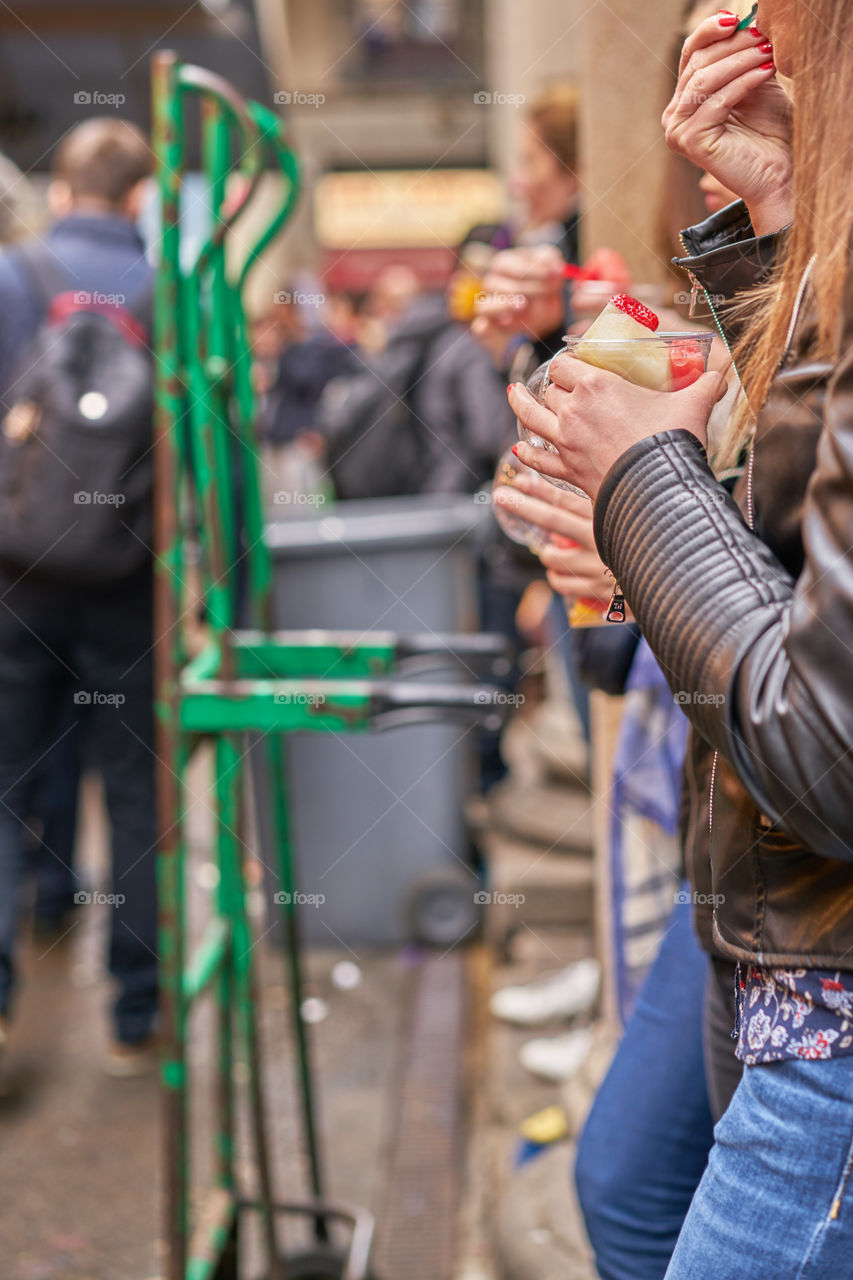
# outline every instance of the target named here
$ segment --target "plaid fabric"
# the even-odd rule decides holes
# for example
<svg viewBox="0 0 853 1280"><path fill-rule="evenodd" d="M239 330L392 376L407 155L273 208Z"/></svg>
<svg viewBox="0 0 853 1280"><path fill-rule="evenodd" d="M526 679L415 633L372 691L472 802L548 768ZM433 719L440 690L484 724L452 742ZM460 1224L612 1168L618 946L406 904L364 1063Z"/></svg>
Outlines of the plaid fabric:
<svg viewBox="0 0 853 1280"><path fill-rule="evenodd" d="M613 937L618 1005L623 1021L627 1021L642 982L655 957L679 894L682 860L678 832L682 775L688 724L648 646L641 640L629 675L620 730L614 759L610 832Z"/></svg>

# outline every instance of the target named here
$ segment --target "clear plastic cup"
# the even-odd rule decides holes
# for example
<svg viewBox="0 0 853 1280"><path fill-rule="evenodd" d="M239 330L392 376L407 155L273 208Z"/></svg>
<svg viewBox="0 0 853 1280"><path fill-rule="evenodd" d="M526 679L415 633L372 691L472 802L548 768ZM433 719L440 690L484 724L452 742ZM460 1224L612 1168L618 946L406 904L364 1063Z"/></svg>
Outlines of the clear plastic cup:
<svg viewBox="0 0 853 1280"><path fill-rule="evenodd" d="M505 535L515 543L526 546L534 552L539 552L551 542L547 531L520 517L507 508L495 503L493 507L496 520ZM496 469L492 485L493 492L500 487L507 486L512 487L518 474L531 471L508 449L501 457Z"/></svg>
<svg viewBox="0 0 853 1280"><path fill-rule="evenodd" d="M569 355L600 368L616 372L630 382L656 390L677 391L689 386L706 371L713 341L712 333L655 333L647 338L612 340L587 340L584 335L567 335L564 348L557 355ZM578 600L569 611L569 621L573 627L582 628L607 624L609 612L613 621L624 621L624 614L620 616L598 600ZM550 382L550 359L536 369L526 384L529 392L543 405ZM551 453L559 452L555 446L529 430L518 420L519 439ZM545 476L552 484L587 498L583 490L559 478Z"/></svg>
<svg viewBox="0 0 853 1280"><path fill-rule="evenodd" d="M600 368L616 372L630 382L656 390L677 391L690 385L706 370L714 336L709 333L682 333L655 333L647 338L611 340L587 340L584 335L570 335L565 338L566 345L553 358L538 367L527 382L527 389L540 403L544 403L547 390L551 384L550 371L552 360L561 355L569 355ZM528 429L518 420L518 438L551 453L557 453L556 447ZM550 483L584 496L583 491L563 480L549 476ZM583 354L575 355L579 348Z"/></svg>

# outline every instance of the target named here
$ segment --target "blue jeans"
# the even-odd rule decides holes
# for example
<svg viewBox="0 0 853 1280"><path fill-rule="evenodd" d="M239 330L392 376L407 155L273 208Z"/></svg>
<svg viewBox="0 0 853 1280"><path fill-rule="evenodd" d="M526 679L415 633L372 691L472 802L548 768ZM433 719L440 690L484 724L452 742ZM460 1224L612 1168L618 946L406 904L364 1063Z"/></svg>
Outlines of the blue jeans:
<svg viewBox="0 0 853 1280"><path fill-rule="evenodd" d="M7 1013L12 992L20 891L26 871L26 832L31 816L38 812L40 769L64 728L79 720L84 756L102 775L111 832L113 902L109 906L109 968L119 987L113 1010L117 1038L131 1044L150 1032L157 1010L157 972L156 829L155 825L151 573L146 571L112 588L82 590L39 582L33 574L12 582L0 574L0 1013Z"/></svg>
<svg viewBox="0 0 853 1280"><path fill-rule="evenodd" d="M80 780L80 734L71 717L59 725L57 734L70 729L55 744L40 763L34 815L41 823L41 835L31 852L36 888L34 916L48 927L59 928L65 915L73 905L75 892L81 887L74 870L74 859Z"/></svg>
<svg viewBox="0 0 853 1280"><path fill-rule="evenodd" d="M666 1280L730 1280L734 1276L757 1280L841 1280L853 1276L853 1056L827 1061L786 1061L746 1068L729 1108L715 1129L715 1145L666 1274Z"/></svg>
<svg viewBox="0 0 853 1280"><path fill-rule="evenodd" d="M693 1196L702 1177L713 1140L713 1128L703 1066L702 1009L709 962L692 933L689 904L675 909L658 955L643 986L615 1058L598 1093L580 1139L575 1170L577 1190L601 1280L662 1280Z"/></svg>

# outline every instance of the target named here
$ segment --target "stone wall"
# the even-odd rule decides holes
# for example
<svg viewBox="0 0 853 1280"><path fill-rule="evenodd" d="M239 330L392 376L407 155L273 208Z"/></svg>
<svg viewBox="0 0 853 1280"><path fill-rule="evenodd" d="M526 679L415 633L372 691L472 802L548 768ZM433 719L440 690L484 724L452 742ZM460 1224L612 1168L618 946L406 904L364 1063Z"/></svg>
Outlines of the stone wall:
<svg viewBox="0 0 853 1280"><path fill-rule="evenodd" d="M655 0L655 5L640 5L634 0L595 0L587 5L580 26L581 47L580 76L584 102L582 149L586 187L584 233L585 252L605 244L620 250L630 263L638 280L661 281L666 278L668 253L659 231L666 151L659 117L670 94L675 70L671 66L683 4L682 0Z"/></svg>

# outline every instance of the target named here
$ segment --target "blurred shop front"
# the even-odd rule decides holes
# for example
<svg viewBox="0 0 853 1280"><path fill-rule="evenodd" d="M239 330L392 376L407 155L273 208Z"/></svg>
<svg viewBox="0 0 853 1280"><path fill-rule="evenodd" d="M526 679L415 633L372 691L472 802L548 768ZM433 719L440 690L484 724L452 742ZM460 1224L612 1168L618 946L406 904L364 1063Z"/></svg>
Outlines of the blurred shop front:
<svg viewBox="0 0 853 1280"><path fill-rule="evenodd" d="M320 271L329 289L358 293L368 290L378 272L388 265L405 265L413 270L424 289L442 289L453 265L453 250L473 224L499 222L507 212L503 187L496 175L484 169L460 169L356 170L327 174L317 181L314 193L314 235L321 252Z"/></svg>

